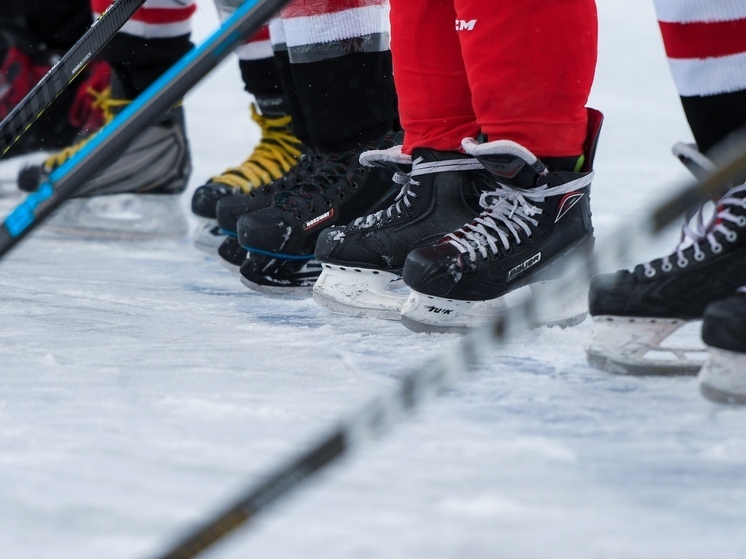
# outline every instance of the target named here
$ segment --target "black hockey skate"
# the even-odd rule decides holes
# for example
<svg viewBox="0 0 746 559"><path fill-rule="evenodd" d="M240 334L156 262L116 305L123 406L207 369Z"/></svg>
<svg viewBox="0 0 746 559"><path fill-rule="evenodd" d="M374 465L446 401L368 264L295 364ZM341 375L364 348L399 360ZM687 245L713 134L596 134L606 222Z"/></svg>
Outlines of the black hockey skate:
<svg viewBox="0 0 746 559"><path fill-rule="evenodd" d="M481 195L482 212L478 217L433 245L411 251L404 265L403 280L412 290L401 312L402 324L415 331L459 332L494 320L505 308L505 295L523 286L532 285L532 291L542 289L542 284L559 276L565 265L563 259L576 255L585 259L593 250L593 233L589 200L594 152L602 117L597 111L589 111L589 131L585 156L580 158L538 160L529 150L511 141L499 140L480 145L468 139L463 142L464 149L478 159L497 181L497 189ZM537 324L569 326L582 322L586 314L585 293L578 292L578 296L554 302L553 308L540 309Z"/></svg>
<svg viewBox="0 0 746 559"><path fill-rule="evenodd" d="M220 175L213 177L204 185L197 188L192 197L191 206L193 213L201 219L195 235L195 246L208 252L213 252L225 236L220 234L217 222L216 206L221 199L232 196L251 193L258 189L266 189L273 183L282 179L296 166L304 150L304 146L293 133L291 127L291 117L285 114L273 115L261 115L256 105L251 104L251 119L261 128L261 138L249 156L241 165L228 169Z"/></svg>
<svg viewBox="0 0 746 559"><path fill-rule="evenodd" d="M705 310L702 327L702 339L707 346L709 354L699 374L700 390L704 397L716 402L731 404L746 404L746 285L734 295L724 300L710 304Z"/></svg>
<svg viewBox="0 0 746 559"><path fill-rule="evenodd" d="M425 149L415 149L412 157L401 154L400 146L381 152L365 152L360 161L370 165L393 165L403 185L394 204L371 215L359 218L346 226L332 227L322 232L316 245L315 254L324 268L314 287L314 298L320 305L344 314L399 320L401 309L407 297L406 290L397 291L396 287L402 287L401 274L407 254L413 249L435 243L445 235L475 218L480 211L479 198L483 191L495 189L495 182L475 158L456 152L441 152Z"/></svg>
<svg viewBox="0 0 746 559"><path fill-rule="evenodd" d="M320 163L321 157L317 151L309 150L301 156L298 164L290 170L286 176L269 184L256 189L247 194L231 196L219 200L216 207L216 216L218 226L225 235L236 236L238 220L243 216L252 212L270 207L275 199L281 194L291 191L302 182L309 178Z"/></svg>
<svg viewBox="0 0 746 559"><path fill-rule="evenodd" d="M191 171L191 160L185 129L183 108L179 106L171 109L157 121L141 132L118 158L77 189L74 199L67 201L45 225L45 229L54 233L87 234L103 237L145 238L170 236L183 237L188 229L178 196L185 190ZM33 192L55 170L81 149L94 135L89 135L74 145L48 157L43 163L23 168L19 173L18 184L22 190ZM125 87L116 75L112 73L112 86L98 101L108 124L121 109L131 102L125 98Z"/></svg>
<svg viewBox="0 0 746 559"><path fill-rule="evenodd" d="M706 225L700 208L694 227L684 223L680 242L675 252L665 257L638 265L632 269L598 276L592 280L589 295L590 312L594 320L594 329L587 353L589 364L612 373L643 375L693 375L697 373L705 356L704 351L697 352L695 348L678 348L661 344L673 333L688 322L701 319L709 303L728 297L740 286L746 283L746 184L732 189L718 202L716 212Z"/></svg>
<svg viewBox="0 0 746 559"><path fill-rule="evenodd" d="M314 248L320 232L327 227L340 223L345 223L389 205L398 190L389 171L378 168L373 169L360 165L358 160L360 153L372 149L385 149L394 146L394 134L389 134L380 140L346 152L324 153L313 174L290 191L277 197L272 206L245 215L238 220L237 228L238 242L250 252L248 260L241 267L242 281L251 288L261 290L263 286L270 288L295 288L310 289L320 273L320 267L314 257Z"/></svg>

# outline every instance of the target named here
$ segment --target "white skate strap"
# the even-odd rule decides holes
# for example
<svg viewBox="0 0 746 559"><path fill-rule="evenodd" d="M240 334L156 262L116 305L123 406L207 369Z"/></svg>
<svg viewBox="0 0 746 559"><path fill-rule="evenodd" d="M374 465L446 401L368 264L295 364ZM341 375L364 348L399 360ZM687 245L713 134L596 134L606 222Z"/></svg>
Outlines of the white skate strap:
<svg viewBox="0 0 746 559"><path fill-rule="evenodd" d="M498 140L480 144L476 142L473 138L464 138L461 144L465 152L475 157L501 154L515 156L525 161L532 166L538 162L538 159L531 151L519 144L510 140Z"/></svg>
<svg viewBox="0 0 746 559"><path fill-rule="evenodd" d="M700 180L714 173L717 169L716 165L706 156L700 152L695 144L690 144L681 142L677 142L672 148L672 152L687 168L696 178Z"/></svg>
<svg viewBox="0 0 746 559"><path fill-rule="evenodd" d="M455 172L473 170L480 170L485 168L477 159L470 157L465 157L460 159L447 160L443 161L423 162L421 158L417 158L413 163L412 171L410 175L412 177L420 176L444 172Z"/></svg>
<svg viewBox="0 0 746 559"><path fill-rule="evenodd" d="M364 166L371 167L377 166L383 163L393 163L402 166L408 166L412 165L412 156L402 153L402 145L397 145L384 150L369 150L362 153L359 157L359 163Z"/></svg>

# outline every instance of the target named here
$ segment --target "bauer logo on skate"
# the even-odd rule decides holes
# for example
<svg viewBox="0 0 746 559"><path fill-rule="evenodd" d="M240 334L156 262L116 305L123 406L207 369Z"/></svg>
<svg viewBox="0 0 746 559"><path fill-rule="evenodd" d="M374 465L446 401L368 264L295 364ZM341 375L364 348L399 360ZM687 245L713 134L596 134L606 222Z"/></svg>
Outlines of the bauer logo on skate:
<svg viewBox="0 0 746 559"><path fill-rule="evenodd" d="M468 20L470 21L462 20L455 20L455 27L456 31L472 31L477 23L476 18L475 20Z"/></svg>
<svg viewBox="0 0 746 559"><path fill-rule="evenodd" d="M516 276L524 271L540 262L541 258L541 252L534 256L524 262L518 266L510 270L508 274L507 280L510 281Z"/></svg>
<svg viewBox="0 0 746 559"><path fill-rule="evenodd" d="M333 217L335 214L334 207L332 209L325 213L305 223L304 228L307 230Z"/></svg>

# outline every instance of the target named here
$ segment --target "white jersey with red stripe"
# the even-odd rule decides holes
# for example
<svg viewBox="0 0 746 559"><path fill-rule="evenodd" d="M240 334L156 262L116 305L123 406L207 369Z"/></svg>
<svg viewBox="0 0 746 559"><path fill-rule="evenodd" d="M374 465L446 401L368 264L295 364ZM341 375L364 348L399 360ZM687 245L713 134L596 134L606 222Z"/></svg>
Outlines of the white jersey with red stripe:
<svg viewBox="0 0 746 559"><path fill-rule="evenodd" d="M657 14L671 70L680 95L684 97L717 95L746 89L746 2L739 0L655 0Z"/></svg>

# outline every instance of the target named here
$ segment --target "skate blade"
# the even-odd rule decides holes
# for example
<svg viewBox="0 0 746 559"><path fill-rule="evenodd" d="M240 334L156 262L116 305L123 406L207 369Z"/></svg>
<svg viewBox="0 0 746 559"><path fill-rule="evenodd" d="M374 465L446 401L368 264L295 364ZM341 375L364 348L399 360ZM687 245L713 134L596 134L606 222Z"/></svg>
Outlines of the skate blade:
<svg viewBox="0 0 746 559"><path fill-rule="evenodd" d="M399 320L402 308L408 294L399 276L389 272L328 264L323 264L321 273L313 288L313 297L315 302L333 312L349 316L390 320ZM391 290L401 288L401 293Z"/></svg>
<svg viewBox="0 0 746 559"><path fill-rule="evenodd" d="M218 255L218 260L221 265L227 270L233 274L240 276L240 268L241 266L227 260Z"/></svg>
<svg viewBox="0 0 746 559"><path fill-rule="evenodd" d="M241 273L241 280L242 284L253 291L267 295L278 296L286 296L296 298L307 298L312 292L314 284L318 278L321 268L321 264L316 260L309 260L296 272L290 277L285 278L281 280L277 278L268 278L260 282L251 280Z"/></svg>
<svg viewBox="0 0 746 559"><path fill-rule="evenodd" d="M214 255L222 243L228 236L223 234L216 221L204 218L199 218L199 222L194 234L194 244L196 248L210 255Z"/></svg>
<svg viewBox="0 0 746 559"><path fill-rule="evenodd" d="M716 403L742 405L746 404L746 354L710 347L708 356L699 373L700 391L705 398Z"/></svg>
<svg viewBox="0 0 746 559"><path fill-rule="evenodd" d="M506 312L507 306L504 297L482 301L465 301L448 299L422 294L412 290L409 296L402 308L400 320L404 326L413 331L421 333L467 333L470 329L483 326L495 320Z"/></svg>
<svg viewBox="0 0 746 559"><path fill-rule="evenodd" d="M126 240L181 239L188 234L189 226L178 195L114 194L85 198L77 198L66 201L44 224L40 231L42 235L81 237L99 239Z"/></svg>
<svg viewBox="0 0 746 559"><path fill-rule="evenodd" d="M594 367L609 373L640 376L659 376L696 375L701 368L705 355L705 349L687 348L660 345L676 331L688 322L680 319L665 319L609 316L596 316L590 341L586 350L588 363Z"/></svg>
<svg viewBox="0 0 746 559"><path fill-rule="evenodd" d="M552 290L554 286L552 281L546 281L525 286L496 299L470 301L454 300L430 296L412 292L402 309L401 321L409 329L418 332L446 332L465 333L474 328L478 328L495 321L509 309L526 302L527 298L541 298L541 308L535 309L530 321L523 322L512 326L533 328L544 327L553 327L566 328L573 327L583 322L587 315L587 295L585 290L578 289L573 293L565 293L562 298L547 298L545 290Z"/></svg>

